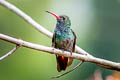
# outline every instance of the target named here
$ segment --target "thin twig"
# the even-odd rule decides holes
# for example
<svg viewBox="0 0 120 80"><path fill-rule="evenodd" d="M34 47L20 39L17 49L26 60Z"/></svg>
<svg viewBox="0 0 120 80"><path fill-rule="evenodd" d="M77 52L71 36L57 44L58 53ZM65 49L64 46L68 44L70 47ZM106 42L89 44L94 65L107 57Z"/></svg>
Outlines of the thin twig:
<svg viewBox="0 0 120 80"><path fill-rule="evenodd" d="M15 52L20 46L19 45L15 45L17 46L10 51L1 57L0 56L0 61L4 59Z"/></svg>
<svg viewBox="0 0 120 80"><path fill-rule="evenodd" d="M59 78L73 71L79 67L83 62L84 61L80 61L80 63L78 64L70 70L62 74L52 77L51 76L52 79Z"/></svg>

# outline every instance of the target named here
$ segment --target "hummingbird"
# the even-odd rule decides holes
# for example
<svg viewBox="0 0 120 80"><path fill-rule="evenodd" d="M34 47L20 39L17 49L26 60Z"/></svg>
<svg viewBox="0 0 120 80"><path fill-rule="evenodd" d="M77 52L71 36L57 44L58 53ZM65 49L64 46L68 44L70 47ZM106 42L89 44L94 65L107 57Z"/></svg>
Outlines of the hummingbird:
<svg viewBox="0 0 120 80"><path fill-rule="evenodd" d="M47 12L55 17L56 17L57 22L56 24L56 28L55 28L52 40L52 47L59 49L63 51L68 51L72 54L71 55L73 54L71 53L75 51L76 37L75 33L73 31L70 27L71 27L71 23L69 17L65 15L59 15L59 16L52 12L46 11ZM57 65L57 71L60 72L63 70L67 70L65 69L71 65L73 60L72 58L58 55L56 55Z"/></svg>

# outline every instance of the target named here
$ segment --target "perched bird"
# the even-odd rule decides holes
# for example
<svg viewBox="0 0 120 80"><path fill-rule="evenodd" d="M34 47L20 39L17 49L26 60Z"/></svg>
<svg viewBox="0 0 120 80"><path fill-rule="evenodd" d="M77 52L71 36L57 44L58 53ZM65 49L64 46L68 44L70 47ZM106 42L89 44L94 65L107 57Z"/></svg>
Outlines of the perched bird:
<svg viewBox="0 0 120 80"><path fill-rule="evenodd" d="M47 11L45 12L47 12L54 16L55 18L56 16L57 21L56 28L55 28L52 40L52 47L60 49L64 51L69 51L72 55L72 51L73 53L75 51L76 37L76 36L72 29L70 28L71 24L70 20L68 16L64 15L57 16L57 15L51 12ZM58 72L59 72L66 69L66 68L72 64L73 59L68 57L67 57L56 55L57 64L57 68Z"/></svg>

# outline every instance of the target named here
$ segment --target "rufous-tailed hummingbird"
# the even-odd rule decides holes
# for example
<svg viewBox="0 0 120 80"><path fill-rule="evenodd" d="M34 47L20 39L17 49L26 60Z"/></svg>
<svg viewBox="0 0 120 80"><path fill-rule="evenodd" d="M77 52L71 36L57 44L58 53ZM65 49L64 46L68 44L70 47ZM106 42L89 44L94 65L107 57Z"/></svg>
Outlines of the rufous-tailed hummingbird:
<svg viewBox="0 0 120 80"><path fill-rule="evenodd" d="M64 15L57 16L57 15L51 12L47 11L45 11L49 13L55 17L56 17L57 21L56 28L55 28L52 40L52 47L60 49L64 51L69 51L72 55L72 51L73 53L75 51L76 37L76 36L72 29L70 28L71 24L70 20L68 16ZM57 69L59 73L61 70L65 70L66 68L72 64L73 59L71 58L62 56L56 55L57 63Z"/></svg>

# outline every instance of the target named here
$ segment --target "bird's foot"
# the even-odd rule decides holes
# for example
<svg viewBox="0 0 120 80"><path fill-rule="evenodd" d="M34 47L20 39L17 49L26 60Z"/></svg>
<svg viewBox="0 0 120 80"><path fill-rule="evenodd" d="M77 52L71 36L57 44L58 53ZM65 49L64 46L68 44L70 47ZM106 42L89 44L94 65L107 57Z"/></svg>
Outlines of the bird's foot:
<svg viewBox="0 0 120 80"><path fill-rule="evenodd" d="M64 53L64 50L61 51Z"/></svg>
<svg viewBox="0 0 120 80"><path fill-rule="evenodd" d="M72 52L70 52L71 57L72 56Z"/></svg>

